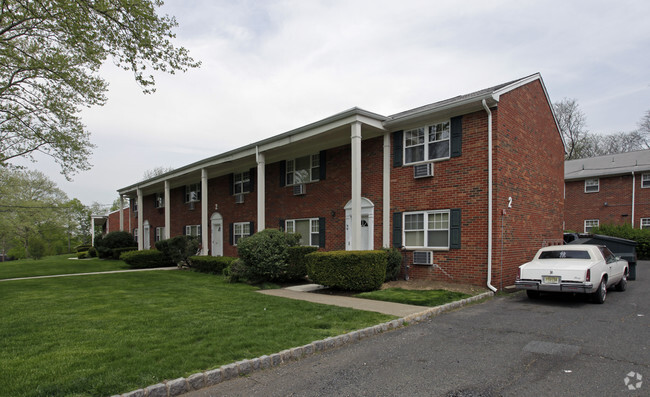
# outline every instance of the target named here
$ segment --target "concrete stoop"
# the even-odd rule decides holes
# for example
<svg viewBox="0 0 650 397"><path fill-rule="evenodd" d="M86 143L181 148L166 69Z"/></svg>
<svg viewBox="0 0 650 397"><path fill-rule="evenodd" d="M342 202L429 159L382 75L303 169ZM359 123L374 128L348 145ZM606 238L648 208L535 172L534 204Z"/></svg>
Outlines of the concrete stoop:
<svg viewBox="0 0 650 397"><path fill-rule="evenodd" d="M126 393L112 396L113 397L177 397L189 392L213 386L227 380L247 375L253 372L272 368L322 352L333 349L385 332L423 321L442 313L456 309L480 300L492 297L494 293L489 291L475 296L443 305L426 309L421 312L409 315L401 318L377 325L334 337L330 337L306 345L285 350L278 353L240 361L222 366L216 369L194 374L186 378L178 378Z"/></svg>

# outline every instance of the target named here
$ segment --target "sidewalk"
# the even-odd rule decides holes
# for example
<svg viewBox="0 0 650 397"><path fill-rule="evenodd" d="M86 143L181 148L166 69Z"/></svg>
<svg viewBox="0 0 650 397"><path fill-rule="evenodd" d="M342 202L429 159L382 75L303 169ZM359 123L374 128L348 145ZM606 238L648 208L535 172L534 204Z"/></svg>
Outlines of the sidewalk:
<svg viewBox="0 0 650 397"><path fill-rule="evenodd" d="M313 291L323 288L316 284L308 284L280 289L264 290L256 291L262 294L312 302L317 303L332 305L382 313L399 317L403 317L424 311L427 307L373 300L342 296L315 293L309 291Z"/></svg>
<svg viewBox="0 0 650 397"><path fill-rule="evenodd" d="M175 266L173 267L152 268L140 269L136 269L116 270L112 271L92 272L84 273L62 274L54 275L34 276L24 277L5 279L0 279L0 282L9 281L13 281L35 279L51 278L66 277L79 276L96 275L107 274L120 273L135 272L150 271L171 270L175 270L178 268Z"/></svg>

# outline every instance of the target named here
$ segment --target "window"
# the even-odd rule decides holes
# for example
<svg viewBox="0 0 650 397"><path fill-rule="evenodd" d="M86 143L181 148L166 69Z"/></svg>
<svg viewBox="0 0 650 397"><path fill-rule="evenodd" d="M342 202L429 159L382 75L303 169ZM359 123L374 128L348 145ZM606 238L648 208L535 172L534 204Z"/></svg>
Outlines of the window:
<svg viewBox="0 0 650 397"><path fill-rule="evenodd" d="M552 251L545 251L540 254L539 259L591 259L588 251L576 250L554 250Z"/></svg>
<svg viewBox="0 0 650 397"><path fill-rule="evenodd" d="M233 245L237 245L239 240L244 237L249 236L250 236L250 222L243 222L239 223L234 223L233 226Z"/></svg>
<svg viewBox="0 0 650 397"><path fill-rule="evenodd" d="M449 249L450 214L450 210L440 210L438 211L433 211L406 213L404 215L404 242L406 247Z"/></svg>
<svg viewBox="0 0 650 397"><path fill-rule="evenodd" d="M164 233L165 228L163 227L156 227L155 230L155 240L153 241L157 242L163 240L165 232Z"/></svg>
<svg viewBox="0 0 650 397"><path fill-rule="evenodd" d="M164 206L164 193L156 193L155 196L155 208L163 208Z"/></svg>
<svg viewBox="0 0 650 397"><path fill-rule="evenodd" d="M642 188L650 188L650 173L645 173L643 174L642 175Z"/></svg>
<svg viewBox="0 0 650 397"><path fill-rule="evenodd" d="M200 237L201 235L201 225L189 225L185 226L185 235L189 236L193 236Z"/></svg>
<svg viewBox="0 0 650 397"><path fill-rule="evenodd" d="M599 220L597 219L593 219L589 220L585 220L584 223L584 232L586 233L590 233L592 230L593 229L598 227L599 225Z"/></svg>
<svg viewBox="0 0 650 397"><path fill-rule="evenodd" d="M138 228L134 228L133 231L134 240L137 245L138 242Z"/></svg>
<svg viewBox="0 0 650 397"><path fill-rule="evenodd" d="M250 171L240 173L235 173L233 179L233 191L235 195L245 193L250 193Z"/></svg>
<svg viewBox="0 0 650 397"><path fill-rule="evenodd" d="M185 203L201 201L200 200L201 194L201 184L199 183L193 183L195 184L186 185L185 194Z"/></svg>
<svg viewBox="0 0 650 397"><path fill-rule="evenodd" d="M300 234L300 245L307 246L319 246L320 228L318 218L312 218L308 219L288 220L285 223L285 231L288 233L295 233Z"/></svg>
<svg viewBox="0 0 650 397"><path fill-rule="evenodd" d="M137 199L130 199L133 210L134 213L139 211L138 210Z"/></svg>
<svg viewBox="0 0 650 397"><path fill-rule="evenodd" d="M599 192L599 180L598 178L594 178L592 179L586 179L585 182L585 193Z"/></svg>
<svg viewBox="0 0 650 397"><path fill-rule="evenodd" d="M426 161L431 160L450 158L450 121L443 122L404 131L404 164Z"/></svg>
<svg viewBox="0 0 650 397"><path fill-rule="evenodd" d="M319 180L320 170L320 156L317 154L302 157L286 161L286 185L296 185Z"/></svg>
<svg viewBox="0 0 650 397"><path fill-rule="evenodd" d="M640 224L641 229L650 229L650 218L641 218L641 226Z"/></svg>

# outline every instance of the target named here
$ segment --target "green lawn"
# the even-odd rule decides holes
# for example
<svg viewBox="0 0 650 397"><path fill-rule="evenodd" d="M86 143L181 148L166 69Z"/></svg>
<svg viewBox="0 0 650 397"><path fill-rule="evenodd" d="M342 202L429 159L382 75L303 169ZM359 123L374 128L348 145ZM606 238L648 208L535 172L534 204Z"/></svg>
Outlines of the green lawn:
<svg viewBox="0 0 650 397"><path fill-rule="evenodd" d="M128 269L128 267L123 261L115 260L107 260L95 258L80 260L68 258L76 258L76 254L63 254L65 255L51 256L38 260L28 259L4 262L0 262L0 279L63 274L94 272Z"/></svg>
<svg viewBox="0 0 650 397"><path fill-rule="evenodd" d="M470 297L471 295L458 292L443 290L408 290L400 288L389 288L389 289L367 292L355 295L355 297L407 304L432 307L441 305Z"/></svg>
<svg viewBox="0 0 650 397"><path fill-rule="evenodd" d="M11 396L105 396L126 392L167 380L189 375L243 359L261 356L390 320L392 316L263 295L254 292L255 288L247 285L226 283L222 277L186 271L154 271L148 272L30 280L10 281L0 283L0 394Z"/></svg>

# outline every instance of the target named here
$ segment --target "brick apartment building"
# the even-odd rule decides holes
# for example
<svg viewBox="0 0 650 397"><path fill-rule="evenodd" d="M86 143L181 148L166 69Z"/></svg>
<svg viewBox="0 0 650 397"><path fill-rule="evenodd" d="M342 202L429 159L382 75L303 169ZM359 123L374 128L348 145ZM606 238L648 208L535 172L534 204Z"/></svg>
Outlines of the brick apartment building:
<svg viewBox="0 0 650 397"><path fill-rule="evenodd" d="M567 161L565 163L565 229L576 232L588 232L595 227L605 224L629 224L635 228L650 228L650 149L632 152Z"/></svg>
<svg viewBox="0 0 650 397"><path fill-rule="evenodd" d="M125 212L110 214L108 230L128 230L129 222L142 250L153 246L154 241L184 234L201 236L202 254L236 256L237 240L267 227L300 233L302 244L317 246L324 250L362 250L393 246L402 248L406 261L402 272L409 277L468 283L499 288L513 284L517 266L531 257L541 245L562 239L564 146L541 75L536 74L510 82L386 117L356 108L243 147L211 157L118 190L120 197L131 199L132 218Z"/></svg>

